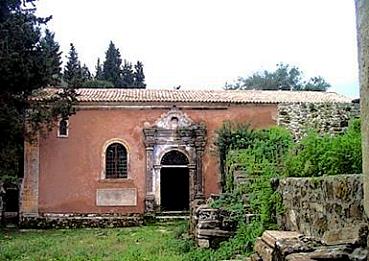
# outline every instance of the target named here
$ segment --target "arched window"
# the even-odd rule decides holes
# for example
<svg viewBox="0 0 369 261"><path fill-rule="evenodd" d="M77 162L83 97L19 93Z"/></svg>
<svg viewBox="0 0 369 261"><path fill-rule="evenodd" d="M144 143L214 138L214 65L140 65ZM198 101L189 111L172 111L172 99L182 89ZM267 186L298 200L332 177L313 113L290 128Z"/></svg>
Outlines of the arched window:
<svg viewBox="0 0 369 261"><path fill-rule="evenodd" d="M58 130L58 137L68 137L68 120L66 119L62 119L59 121Z"/></svg>
<svg viewBox="0 0 369 261"><path fill-rule="evenodd" d="M105 177L108 178L127 178L127 151L125 147L121 144L119 143L113 143L107 147L105 157Z"/></svg>

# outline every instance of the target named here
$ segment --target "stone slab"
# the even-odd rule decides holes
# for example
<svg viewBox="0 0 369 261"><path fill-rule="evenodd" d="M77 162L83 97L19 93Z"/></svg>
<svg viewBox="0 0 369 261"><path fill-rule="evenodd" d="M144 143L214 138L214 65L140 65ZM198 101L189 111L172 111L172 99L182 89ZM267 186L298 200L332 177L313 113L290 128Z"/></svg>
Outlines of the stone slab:
<svg viewBox="0 0 369 261"><path fill-rule="evenodd" d="M278 240L293 239L298 239L301 235L300 233L292 231L282 231L266 230L262 235L262 240L266 243L271 247L274 247L276 243Z"/></svg>
<svg viewBox="0 0 369 261"><path fill-rule="evenodd" d="M365 246L368 235L368 228L367 224L361 223L359 224L353 224L338 228L327 231L324 233L323 238L324 242L329 245L348 244L353 244L358 245Z"/></svg>
<svg viewBox="0 0 369 261"><path fill-rule="evenodd" d="M137 192L136 188L115 188L113 189L97 189L96 194L96 205L99 206L136 206L137 204Z"/></svg>
<svg viewBox="0 0 369 261"><path fill-rule="evenodd" d="M332 247L328 246L323 246L311 252L301 253L294 253L287 256L285 260L287 261L294 260L299 260L303 261L312 260L358 260L356 259L350 259L349 252L351 251L346 246L340 245L342 246L336 246Z"/></svg>
<svg viewBox="0 0 369 261"><path fill-rule="evenodd" d="M200 221L197 225L197 229L215 229L219 227L220 227L221 223L220 221L216 220L203 220L205 221Z"/></svg>
<svg viewBox="0 0 369 261"><path fill-rule="evenodd" d="M255 252L260 256L263 261L272 261L273 259L273 250L275 250L260 238L259 237L256 241L254 248Z"/></svg>
<svg viewBox="0 0 369 261"><path fill-rule="evenodd" d="M342 246L326 247L322 246L324 247L319 248L313 252L309 253L310 257L314 260L350 260L348 252L351 250L346 248L346 246Z"/></svg>
<svg viewBox="0 0 369 261"><path fill-rule="evenodd" d="M317 261L313 259L310 258L312 257L309 257L309 253L293 253L295 254L291 254L287 256L285 260L288 261L297 261L295 260L304 261Z"/></svg>
<svg viewBox="0 0 369 261"><path fill-rule="evenodd" d="M216 229L198 229L197 231L197 235L199 238L206 237L228 237L232 235L233 235L233 233L229 231L222 230Z"/></svg>

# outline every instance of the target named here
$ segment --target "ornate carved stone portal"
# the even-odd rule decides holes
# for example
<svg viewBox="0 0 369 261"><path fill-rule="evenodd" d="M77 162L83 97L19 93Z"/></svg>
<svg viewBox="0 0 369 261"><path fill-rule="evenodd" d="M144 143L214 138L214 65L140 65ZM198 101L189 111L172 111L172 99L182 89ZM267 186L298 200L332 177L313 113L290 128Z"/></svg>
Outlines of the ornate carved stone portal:
<svg viewBox="0 0 369 261"><path fill-rule="evenodd" d="M203 199L204 195L203 191L202 158L206 141L206 127L200 123L196 123L180 110L174 107L169 111L161 116L152 126L150 123L145 123L144 130L144 139L146 151L146 185L145 212L151 212L160 209L161 201L161 180L161 170L167 160L162 157L172 151L177 151L186 156L187 158L184 162L189 164L181 167L187 167L189 171L189 194L190 204L196 199Z"/></svg>

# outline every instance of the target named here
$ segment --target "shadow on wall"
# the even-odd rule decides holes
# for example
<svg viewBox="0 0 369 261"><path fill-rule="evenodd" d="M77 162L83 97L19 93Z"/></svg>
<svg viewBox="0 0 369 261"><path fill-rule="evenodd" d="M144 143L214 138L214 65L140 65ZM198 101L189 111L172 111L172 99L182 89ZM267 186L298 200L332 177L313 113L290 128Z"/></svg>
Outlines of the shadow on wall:
<svg viewBox="0 0 369 261"><path fill-rule="evenodd" d="M10 184L6 185L4 184L0 184L0 214L1 212L0 219L2 224L5 225L16 225L18 224L19 202L19 189L16 185Z"/></svg>

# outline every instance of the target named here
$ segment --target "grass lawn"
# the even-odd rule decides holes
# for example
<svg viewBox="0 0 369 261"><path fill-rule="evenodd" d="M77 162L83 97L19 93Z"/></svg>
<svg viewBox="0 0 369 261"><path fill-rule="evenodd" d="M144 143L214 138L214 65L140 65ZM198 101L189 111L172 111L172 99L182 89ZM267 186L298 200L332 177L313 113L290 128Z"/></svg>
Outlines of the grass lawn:
<svg viewBox="0 0 369 261"><path fill-rule="evenodd" d="M66 229L54 230L0 231L0 260L136 260L154 260L167 261L183 260L183 240L179 240L178 237L186 228L186 223L180 222L172 225L156 225L128 228L94 229Z"/></svg>

